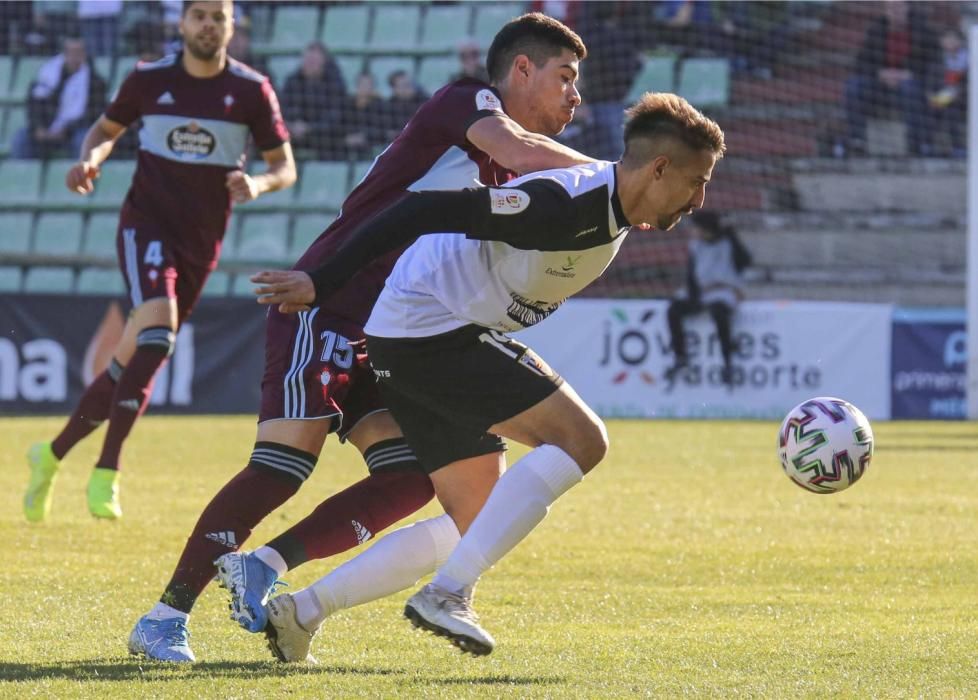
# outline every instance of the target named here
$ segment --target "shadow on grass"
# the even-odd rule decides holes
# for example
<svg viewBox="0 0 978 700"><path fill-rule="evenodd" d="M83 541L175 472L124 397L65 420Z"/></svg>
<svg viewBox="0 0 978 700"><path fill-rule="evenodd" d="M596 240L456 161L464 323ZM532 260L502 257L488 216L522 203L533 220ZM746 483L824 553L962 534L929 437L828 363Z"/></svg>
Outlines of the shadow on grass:
<svg viewBox="0 0 978 700"><path fill-rule="evenodd" d="M560 676L525 676L500 675L498 676L481 676L469 677L465 676L430 679L426 681L433 684L452 685L546 685L567 683L567 678Z"/></svg>
<svg viewBox="0 0 978 700"><path fill-rule="evenodd" d="M237 662L199 662L191 664L175 664L138 659L128 660L120 659L113 661L69 661L44 664L12 663L0 662L0 681L13 682L64 679L79 681L120 681L141 679L150 680L173 678L268 677L276 677L306 675L315 676L321 675L382 676L407 674L398 669L335 665L318 665L314 666L278 663L273 661Z"/></svg>
<svg viewBox="0 0 978 700"><path fill-rule="evenodd" d="M958 444L948 445L944 445L932 443L925 444L919 443L908 443L904 444L894 443L881 444L877 443L874 447L874 451L878 452L903 451L930 451L971 453L977 445Z"/></svg>

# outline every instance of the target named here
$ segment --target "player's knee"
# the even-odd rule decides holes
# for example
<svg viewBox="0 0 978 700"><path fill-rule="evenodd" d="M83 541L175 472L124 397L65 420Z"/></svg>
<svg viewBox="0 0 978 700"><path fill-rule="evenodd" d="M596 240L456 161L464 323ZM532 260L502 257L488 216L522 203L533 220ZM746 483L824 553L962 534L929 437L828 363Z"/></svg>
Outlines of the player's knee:
<svg viewBox="0 0 978 700"><path fill-rule="evenodd" d="M295 480L301 485L311 474L318 460L318 456L281 443L257 441L248 464L249 468L272 473L287 479Z"/></svg>
<svg viewBox="0 0 978 700"><path fill-rule="evenodd" d="M138 333L136 343L137 349L153 350L161 353L164 357L168 357L172 355L175 349L176 341L176 334L171 328L164 326L152 326L144 329Z"/></svg>
<svg viewBox="0 0 978 700"><path fill-rule="evenodd" d="M603 460L607 454L609 447L609 436L605 425L603 421L595 417L579 435L580 444L578 450L580 455L577 459L578 465L584 473L589 472Z"/></svg>

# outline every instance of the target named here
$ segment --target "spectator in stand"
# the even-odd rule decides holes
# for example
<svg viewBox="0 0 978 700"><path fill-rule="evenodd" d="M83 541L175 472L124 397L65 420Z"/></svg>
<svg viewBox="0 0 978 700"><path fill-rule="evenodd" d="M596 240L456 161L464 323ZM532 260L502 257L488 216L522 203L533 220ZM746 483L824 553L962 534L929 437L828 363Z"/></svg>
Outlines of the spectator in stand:
<svg viewBox="0 0 978 700"><path fill-rule="evenodd" d="M928 95L929 104L935 111L940 126L949 133L952 158L964 158L966 154L965 131L968 87L968 50L964 36L959 29L951 28L941 33L940 42L943 53L943 79L937 90Z"/></svg>
<svg viewBox="0 0 978 700"><path fill-rule="evenodd" d="M15 134L11 146L11 155L15 158L48 158L60 155L68 158L78 153L90 123L101 113L106 104L106 81L97 75L87 56L84 44L80 38L66 38L63 43L63 52L42 65L36 78L31 86L28 98L28 125Z"/></svg>
<svg viewBox="0 0 978 700"><path fill-rule="evenodd" d="M300 67L286 79L282 94L282 108L294 147L316 151L316 158L324 158L327 141L339 120L339 113L346 95L346 86L339 67L322 42L312 41L304 50Z"/></svg>
<svg viewBox="0 0 978 700"><path fill-rule="evenodd" d="M687 225L691 235L686 285L671 302L667 313L672 347L675 357L674 364L665 374L670 383L678 373L689 366L682 320L688 316L708 312L714 321L723 360L722 381L730 387L733 382L733 354L732 319L737 306L744 297L742 271L751 264L751 256L732 226L726 225L716 213L708 210L698 210L692 214Z"/></svg>
<svg viewBox="0 0 978 700"><path fill-rule="evenodd" d="M477 40L471 37L461 40L457 46L457 55L460 64L459 71L450 78L449 83L466 77L473 78L485 82L489 82L488 72L484 62L483 52Z"/></svg>
<svg viewBox="0 0 978 700"><path fill-rule="evenodd" d="M250 19L244 15L240 20L236 20L234 33L228 46L228 55L233 58L246 64L264 75L269 75L268 65L264 57L258 56L253 53L251 47Z"/></svg>
<svg viewBox="0 0 978 700"><path fill-rule="evenodd" d="M428 98L407 72L403 70L395 70L388 77L388 83L392 91L391 97L386 102L385 117L386 115L385 126L386 133L384 141L391 141L396 138L405 125L414 115L417 110Z"/></svg>
<svg viewBox="0 0 978 700"><path fill-rule="evenodd" d="M385 137L385 115L386 105L377 92L375 80L368 71L357 75L355 92L342 101L337 125L328 144L330 152L326 157L330 159L363 160L371 158L375 150L386 145L388 141Z"/></svg>
<svg viewBox="0 0 978 700"><path fill-rule="evenodd" d="M901 0L891 0L880 4L882 13L869 24L856 60L853 74L848 78L845 88L845 105L848 127L848 151L855 154L865 154L867 119L876 107L887 105L899 109L907 128L907 148L912 155L925 156L933 154L932 136L934 129L934 114L928 107L925 95L933 91L940 82L941 64L940 48L935 32L928 26L925 3L908 3Z"/></svg>
<svg viewBox="0 0 978 700"><path fill-rule="evenodd" d="M618 2L588 3L582 10L581 34L587 37L589 54L588 67L583 79L587 99L590 128L593 143L587 144L586 152L600 159L615 161L622 155L625 99L634 80L642 65L639 36L621 21L620 12L622 8Z"/></svg>
<svg viewBox="0 0 978 700"><path fill-rule="evenodd" d="M119 18L122 12L123 4L121 0L78 0L77 7L77 14L79 19L81 34L87 50L92 56L116 56L119 33Z"/></svg>

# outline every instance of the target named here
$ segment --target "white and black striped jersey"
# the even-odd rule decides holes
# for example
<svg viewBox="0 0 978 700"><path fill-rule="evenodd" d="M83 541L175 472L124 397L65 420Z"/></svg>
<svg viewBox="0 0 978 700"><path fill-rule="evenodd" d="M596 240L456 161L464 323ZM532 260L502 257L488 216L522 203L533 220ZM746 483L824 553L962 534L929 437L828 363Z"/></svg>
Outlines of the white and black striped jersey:
<svg viewBox="0 0 978 700"><path fill-rule="evenodd" d="M501 331L515 331L538 323L558 308L561 303L600 276L614 258L629 229L616 192L616 163L601 162L529 174L498 188L480 188L449 192L414 192L367 223L330 262L311 272L319 299L343 283L347 271L384 252L380 247L392 245L392 239L418 239L400 256L364 328L368 335L387 337L426 337L474 324Z"/></svg>

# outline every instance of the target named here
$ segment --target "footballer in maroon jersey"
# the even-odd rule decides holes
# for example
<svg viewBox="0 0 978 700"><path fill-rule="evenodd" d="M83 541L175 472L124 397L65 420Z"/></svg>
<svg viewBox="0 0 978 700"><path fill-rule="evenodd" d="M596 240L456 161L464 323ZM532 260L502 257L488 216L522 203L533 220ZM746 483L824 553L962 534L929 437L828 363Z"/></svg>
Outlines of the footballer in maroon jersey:
<svg viewBox="0 0 978 700"><path fill-rule="evenodd" d="M138 166L120 214L117 243L120 264L133 307L109 368L88 387L64 429L52 442L34 444L28 455L32 477L23 503L29 521L43 520L50 510L53 481L65 454L107 418L110 425L88 487L88 507L93 516L109 519L121 518L119 499L119 453L136 419L146 408L155 374L173 351L177 331L196 303L207 278L216 265L232 201L246 202L265 192L291 186L296 178L289 136L269 79L225 55L233 29L233 9L230 1L185 2L180 25L185 50L155 62L139 64L126 79L117 96L87 133L78 161L65 176L68 189L82 195L92 192L101 165L109 156L116 141L129 126L140 119ZM250 137L267 163L266 172L251 177L244 172L244 158Z"/></svg>
<svg viewBox="0 0 978 700"><path fill-rule="evenodd" d="M233 617L253 632L265 628L264 603L278 573L314 558L321 558L350 549L429 502L433 486L378 397L375 382L355 342L363 338L363 325L397 256L393 254L355 276L328 304L293 314L288 307L270 309L267 327L266 358L257 440L248 465L215 496L202 513L160 602L136 624L135 636L150 619L184 619L215 572L213 562L218 558L218 576L232 591ZM514 19L500 30L490 50L490 84L468 79L444 87L422 106L395 141L383 152L344 203L341 213L301 258L296 269L315 267L335 250L359 224L411 190L458 189L481 182L496 184L509 180L513 174L582 163L593 160L550 139L570 122L581 97L576 88L578 65L587 52L579 37L559 22L539 13ZM225 560L249 537L255 525L294 494L313 471L328 432L335 431L361 451L370 472L368 477L323 502L311 515L262 549L269 560L249 556L247 562ZM500 453L473 460L473 470L485 481L481 489L473 489L468 503L451 514L454 537L472 519L500 473L504 461ZM185 639L160 645L146 655L166 660L193 660Z"/></svg>

